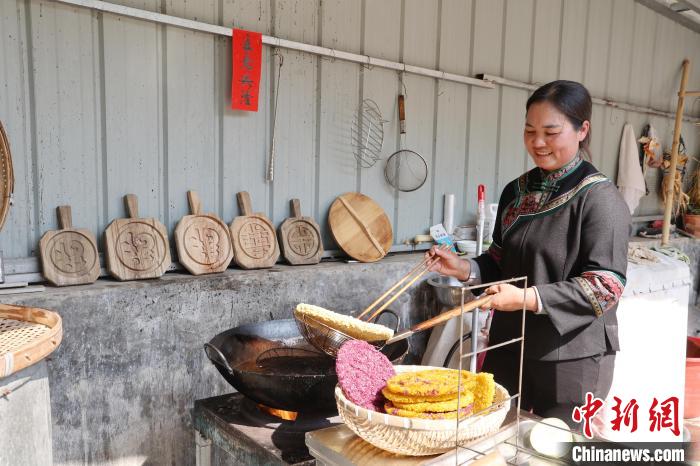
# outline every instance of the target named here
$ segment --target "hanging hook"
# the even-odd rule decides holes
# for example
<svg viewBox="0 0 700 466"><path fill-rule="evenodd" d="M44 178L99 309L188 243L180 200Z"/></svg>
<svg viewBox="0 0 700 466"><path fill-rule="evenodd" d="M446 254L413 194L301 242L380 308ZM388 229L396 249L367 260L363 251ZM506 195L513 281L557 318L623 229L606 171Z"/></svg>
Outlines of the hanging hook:
<svg viewBox="0 0 700 466"><path fill-rule="evenodd" d="M280 69L283 65L284 61L284 56L279 50L277 47L274 47L272 53L273 57L275 56L279 58L279 65Z"/></svg>
<svg viewBox="0 0 700 466"><path fill-rule="evenodd" d="M615 115L615 108L611 106L610 109L609 124L612 125L619 121L620 118L619 117Z"/></svg>

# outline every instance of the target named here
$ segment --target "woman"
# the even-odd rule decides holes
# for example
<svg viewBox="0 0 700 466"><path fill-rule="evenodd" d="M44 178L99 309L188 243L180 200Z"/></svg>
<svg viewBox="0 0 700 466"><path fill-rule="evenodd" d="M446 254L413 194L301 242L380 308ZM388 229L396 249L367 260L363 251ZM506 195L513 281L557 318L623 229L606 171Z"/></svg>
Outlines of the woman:
<svg viewBox="0 0 700 466"><path fill-rule="evenodd" d="M544 417L558 417L573 425L571 415L573 408L584 404L586 391L604 399L610 388L618 343L616 309L625 284L630 215L614 184L583 158L588 151L592 102L588 92L579 82L555 81L538 88L527 101L524 143L536 167L508 184L501 194L492 244L486 252L474 260L464 261L451 252L433 248L427 255L441 257L432 270L461 279L479 279L484 283L527 275L527 290L508 284L490 286L485 292L492 296L491 306L495 311L490 332L489 346L521 336L523 297L527 308L521 407ZM488 351L483 370L494 374L496 380L512 394L518 392L520 344L512 344Z"/></svg>

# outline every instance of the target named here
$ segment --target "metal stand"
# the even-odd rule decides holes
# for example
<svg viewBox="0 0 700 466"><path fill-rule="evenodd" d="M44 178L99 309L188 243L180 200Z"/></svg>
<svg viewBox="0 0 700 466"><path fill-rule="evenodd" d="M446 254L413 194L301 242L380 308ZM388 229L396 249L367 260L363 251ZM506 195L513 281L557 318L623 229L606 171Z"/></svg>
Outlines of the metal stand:
<svg viewBox="0 0 700 466"><path fill-rule="evenodd" d="M469 286L464 285L460 287L461 291L461 302L462 312L460 316L462 328L464 323L464 314L465 295L475 289L501 284L515 283L522 284L523 293L522 322L521 333L519 337L497 344L488 346L480 350L478 348L478 309L472 311L471 345L470 352L465 354L463 344L464 339L460 337L459 346L459 372L463 370L462 363L465 358L470 357L470 371L476 374L477 356L492 349L514 344L520 344L519 372L518 377L518 391L502 402L512 403L516 399L515 420L516 432L520 425L520 415L523 365L526 311L525 307L527 283L527 276L505 280ZM456 422L455 443L455 465L473 460L485 455L487 451L478 451L459 444L459 429L468 423L470 418L460 420L459 416ZM472 414L485 415L494 410L496 404L479 412ZM461 393L462 378L458 376L458 399ZM469 454L465 455L467 450Z"/></svg>
<svg viewBox="0 0 700 466"><path fill-rule="evenodd" d="M464 307L465 295L474 289L509 283L522 285L523 293L522 323L520 336L501 343L491 345L479 350L474 343L478 340L473 336L478 333L478 321L473 319L471 352L464 353L463 337L459 343L460 358L458 370L462 371L462 362L464 358L471 357L471 371L475 372L477 355L499 347L515 344L520 344L520 353L518 373L518 388L516 393L503 400L498 400L489 407L477 412L472 412L472 415L455 421L455 449L424 464L432 466L451 464L460 465L469 463L487 456L491 459L501 457L510 465L531 464L567 464L568 459L549 457L535 451L529 441L529 432L543 420L538 416L521 410L521 398L523 369L526 313L525 304L525 291L527 287L527 277L518 277L512 279L469 286L453 287L461 290L461 301L462 305L461 322L464 323ZM505 420L500 429L494 433L460 443L460 429L467 429L478 416L484 416L503 408L503 403L508 403L510 407ZM572 435L574 440L580 441L584 438L572 431L566 430L566 435ZM558 427L547 424L545 428L556 435ZM458 406L461 393L461 385L458 394ZM458 382L460 386L463 378L459 377ZM473 316L479 313L475 310Z"/></svg>

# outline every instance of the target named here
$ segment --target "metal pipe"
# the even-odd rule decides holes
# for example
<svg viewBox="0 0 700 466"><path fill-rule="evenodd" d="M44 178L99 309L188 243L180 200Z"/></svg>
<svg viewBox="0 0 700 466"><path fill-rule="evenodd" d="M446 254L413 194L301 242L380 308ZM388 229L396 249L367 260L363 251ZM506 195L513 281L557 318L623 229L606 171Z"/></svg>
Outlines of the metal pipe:
<svg viewBox="0 0 700 466"><path fill-rule="evenodd" d="M652 108L638 106L609 99L605 99L596 97L592 97L593 103L623 110L668 118L673 118L676 114ZM542 84L536 83L526 83L488 74L478 74L477 76L489 82L515 88L532 91L536 90ZM700 122L700 118L683 116L682 119L688 122L695 123ZM687 91L685 95L691 95Z"/></svg>
<svg viewBox="0 0 700 466"><path fill-rule="evenodd" d="M421 75L486 88L495 88L494 84L480 79L441 71L382 59L365 55L357 54L309 44L263 35L262 43L270 46L300 51L341 60ZM150 21L197 31L230 37L232 33L232 28L197 21L189 20L173 16L115 4L98 0L54 0L63 3Z"/></svg>

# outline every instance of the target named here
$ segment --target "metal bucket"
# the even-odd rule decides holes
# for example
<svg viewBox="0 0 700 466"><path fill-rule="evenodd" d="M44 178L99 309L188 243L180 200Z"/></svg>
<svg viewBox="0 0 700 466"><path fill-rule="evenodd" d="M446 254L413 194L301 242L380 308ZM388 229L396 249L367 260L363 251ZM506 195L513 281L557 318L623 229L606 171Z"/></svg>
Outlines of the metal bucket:
<svg viewBox="0 0 700 466"><path fill-rule="evenodd" d="M461 295L462 291L458 288L464 285L463 283L453 277L437 275L427 279L428 284L432 287L434 291L439 304L452 308L460 306L461 302ZM465 291L465 304L477 298L470 291ZM467 282L468 287L473 283Z"/></svg>

